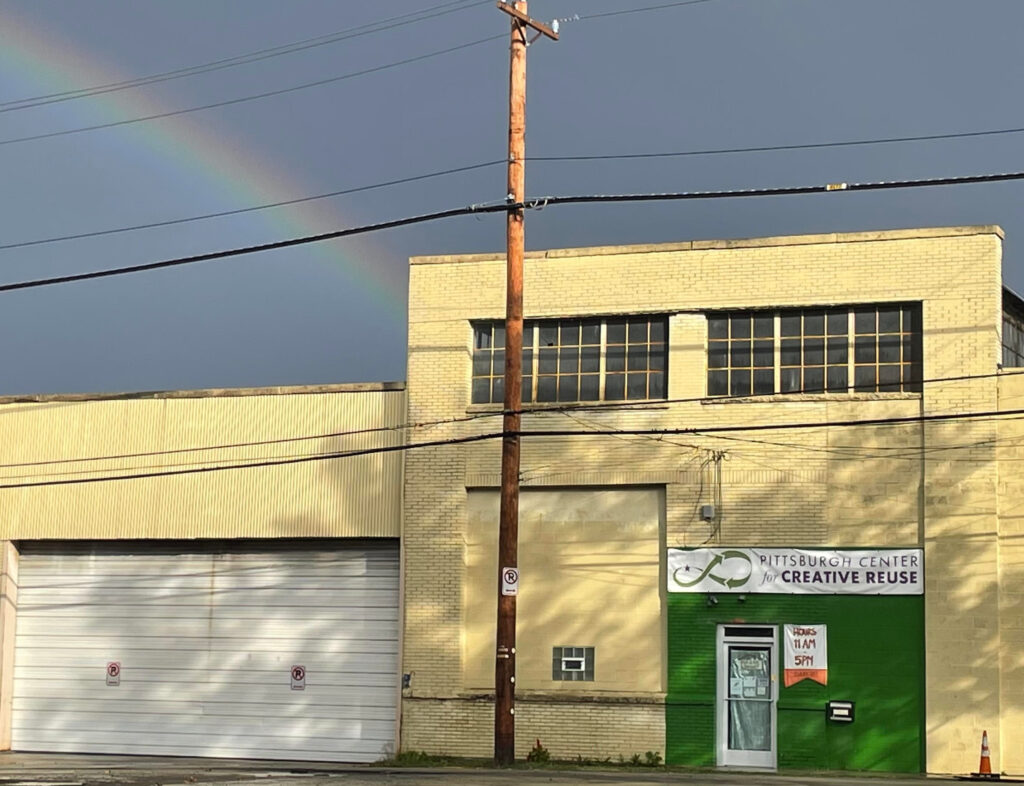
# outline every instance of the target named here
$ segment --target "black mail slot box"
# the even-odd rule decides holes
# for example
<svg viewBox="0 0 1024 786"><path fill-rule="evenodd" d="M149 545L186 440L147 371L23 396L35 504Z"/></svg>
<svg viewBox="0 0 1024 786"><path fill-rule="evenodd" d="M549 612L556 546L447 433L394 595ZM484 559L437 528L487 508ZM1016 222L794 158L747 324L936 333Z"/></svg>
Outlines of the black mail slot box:
<svg viewBox="0 0 1024 786"><path fill-rule="evenodd" d="M852 723L854 720L855 706L854 702L848 701L829 701L826 706L827 712L827 720L842 723Z"/></svg>

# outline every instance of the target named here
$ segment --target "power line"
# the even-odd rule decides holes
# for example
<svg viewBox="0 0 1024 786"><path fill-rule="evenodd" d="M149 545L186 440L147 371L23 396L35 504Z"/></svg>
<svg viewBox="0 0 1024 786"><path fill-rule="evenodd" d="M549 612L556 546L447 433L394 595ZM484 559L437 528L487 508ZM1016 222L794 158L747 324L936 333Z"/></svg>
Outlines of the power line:
<svg viewBox="0 0 1024 786"><path fill-rule="evenodd" d="M1024 179L1024 172L1006 173L912 180L869 182L736 190L596 195L552 196L531 199L521 203L500 203L456 208L324 233L238 248L96 271L17 282L0 285L0 292L13 291L116 276L198 263L319 242L464 215L493 213L525 209L542 209L548 206L572 204L651 202L816 194L843 191L868 191L1013 181Z"/></svg>
<svg viewBox="0 0 1024 786"><path fill-rule="evenodd" d="M0 146L63 136L177 116L220 107L235 105L261 99L290 93L354 78L407 65L505 38L505 33L460 44L425 54L336 76L279 89L211 103L139 117L15 138L0 140Z"/></svg>
<svg viewBox="0 0 1024 786"><path fill-rule="evenodd" d="M463 444L501 438L502 432L492 433L424 442L309 455L305 456L223 465L117 475L97 478L75 478L71 479L38 481L10 484L0 484L0 489L9 489L82 484L186 475L243 469L290 465L424 448Z"/></svg>
<svg viewBox="0 0 1024 786"><path fill-rule="evenodd" d="M581 20L585 20L602 18L654 11L678 7L693 5L710 2L714 2L716 0L681 0L683 1L631 9L582 15L578 17ZM576 18L572 18L574 22Z"/></svg>
<svg viewBox="0 0 1024 786"><path fill-rule="evenodd" d="M602 160L628 160L796 150L884 144L892 143L951 139L1024 133L1024 127L982 131L812 143L749 147L702 149L686 151L624 154L609 154L527 157L531 161L554 162L580 162ZM242 208L115 228L43 238L0 245L0 250L19 248L56 242L101 236L186 223L253 212L382 188L505 164L505 160L494 160L381 183Z"/></svg>
<svg viewBox="0 0 1024 786"><path fill-rule="evenodd" d="M781 423L665 429L545 430L522 430L516 433L522 438L553 437L711 435L728 432L748 432L755 431L866 427L1005 418L1024 416L1024 409L1016 409L857 420ZM95 478L79 478L37 481L0 485L0 489L7 489L70 485L176 476L305 463L434 447L441 447L500 439L507 435L503 432L489 432L481 434L430 441L315 454L224 465L197 467L140 473L132 473Z"/></svg>
<svg viewBox="0 0 1024 786"><path fill-rule="evenodd" d="M503 159L490 161L413 176L309 196L248 207L128 226L38 239L0 245L0 250L20 248L56 242L102 236L146 229L163 227L198 221L243 214L268 209L299 204L327 198L358 193L487 168L506 163Z"/></svg>
<svg viewBox="0 0 1024 786"><path fill-rule="evenodd" d="M205 63L127 80L9 101L0 102L0 113L9 112L109 93L192 76L246 64L368 35L427 20L487 3L491 0L474 0L467 5L467 0L453 0L436 6L319 36L238 55Z"/></svg>
<svg viewBox="0 0 1024 786"><path fill-rule="evenodd" d="M683 151L611 154L536 156L527 156L528 161L562 162L585 161L651 159L732 154L769 152L848 147L900 143L972 138L1024 133L1024 127L1013 127L1001 129L909 136L846 140L823 142L724 148L711 148Z"/></svg>

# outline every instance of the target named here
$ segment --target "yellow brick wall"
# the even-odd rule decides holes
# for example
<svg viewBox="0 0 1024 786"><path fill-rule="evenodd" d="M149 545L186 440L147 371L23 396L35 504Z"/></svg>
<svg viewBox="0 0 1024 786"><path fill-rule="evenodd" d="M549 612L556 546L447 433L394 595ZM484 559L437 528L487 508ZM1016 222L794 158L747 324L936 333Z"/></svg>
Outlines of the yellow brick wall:
<svg viewBox="0 0 1024 786"><path fill-rule="evenodd" d="M522 455L523 487L653 485L665 487L665 545L920 546L926 550L927 766L931 772L959 772L974 767L981 728L1002 741L1002 749L1023 748L1007 706L1022 703L1000 688L1008 672L1000 635L1020 601L998 591L996 423L989 419L894 426L820 427L815 424L996 409L1001 305L1001 233L994 227L957 228L686 243L644 247L561 250L527 255L524 310L529 318L642 313L670 314L668 403L622 410L526 414L523 429L709 428L801 423L809 428L678 435L662 439L619 436L525 438ZM924 378L989 375L983 379L928 383L923 394L777 396L755 401L705 401L706 310L840 305L903 301L923 302ZM499 441L414 450L407 455L405 496L406 602L405 671L415 673L403 720L403 746L437 751L431 724L466 696L464 595L467 585L467 487L496 487L500 463ZM410 271L408 397L411 422L464 419L412 434L411 441L481 435L501 430L493 408L470 404L471 319L501 319L504 308L504 261L496 256L414 258ZM551 749L578 744L556 729L590 724L596 706L556 704ZM722 520L707 525L697 513L720 475ZM465 737L464 746L490 750L490 725L478 733L455 725L444 734ZM595 736L585 755L605 757L605 739Z"/></svg>

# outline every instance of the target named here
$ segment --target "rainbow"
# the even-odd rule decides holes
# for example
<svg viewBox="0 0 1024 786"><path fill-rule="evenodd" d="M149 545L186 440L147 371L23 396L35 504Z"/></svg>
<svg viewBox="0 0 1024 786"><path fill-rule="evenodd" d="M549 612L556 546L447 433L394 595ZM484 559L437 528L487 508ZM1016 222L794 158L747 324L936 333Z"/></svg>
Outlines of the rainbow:
<svg viewBox="0 0 1024 786"><path fill-rule="evenodd" d="M212 192L229 198L231 208L286 200L316 192L273 162L274 157L244 146L237 137L216 133L203 123L203 112L130 125L97 133L116 133L119 148L127 142L206 182ZM22 87L21 95L55 92L123 81L137 75L123 75L93 52L83 50L78 43L37 22L5 11L3 28L0 34L0 67L6 80ZM358 255L333 241L307 247L311 253L345 276L347 285L368 296L391 315L404 318L406 290L405 272L402 266L384 264L389 254L376 250L364 239L357 239ZM253 214L273 228L273 239L319 233L346 226L328 200L271 209ZM172 108L146 97L146 87L98 95L71 102L84 124L112 117L133 117L168 111ZM154 221L178 216L153 216Z"/></svg>

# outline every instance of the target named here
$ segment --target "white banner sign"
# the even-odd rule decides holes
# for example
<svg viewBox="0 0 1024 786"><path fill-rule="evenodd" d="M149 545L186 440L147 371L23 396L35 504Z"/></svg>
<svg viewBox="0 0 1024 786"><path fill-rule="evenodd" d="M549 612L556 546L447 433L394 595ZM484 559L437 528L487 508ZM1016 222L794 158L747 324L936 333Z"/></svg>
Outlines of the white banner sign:
<svg viewBox="0 0 1024 786"><path fill-rule="evenodd" d="M923 595L923 555L921 549L828 550L785 548L716 547L689 549L668 549L667 560L668 592L729 593L908 595Z"/></svg>
<svg viewBox="0 0 1024 786"><path fill-rule="evenodd" d="M784 673L784 685L788 687L804 679L810 679L827 686L827 626L823 624L807 625L785 624L784 628L785 648Z"/></svg>

